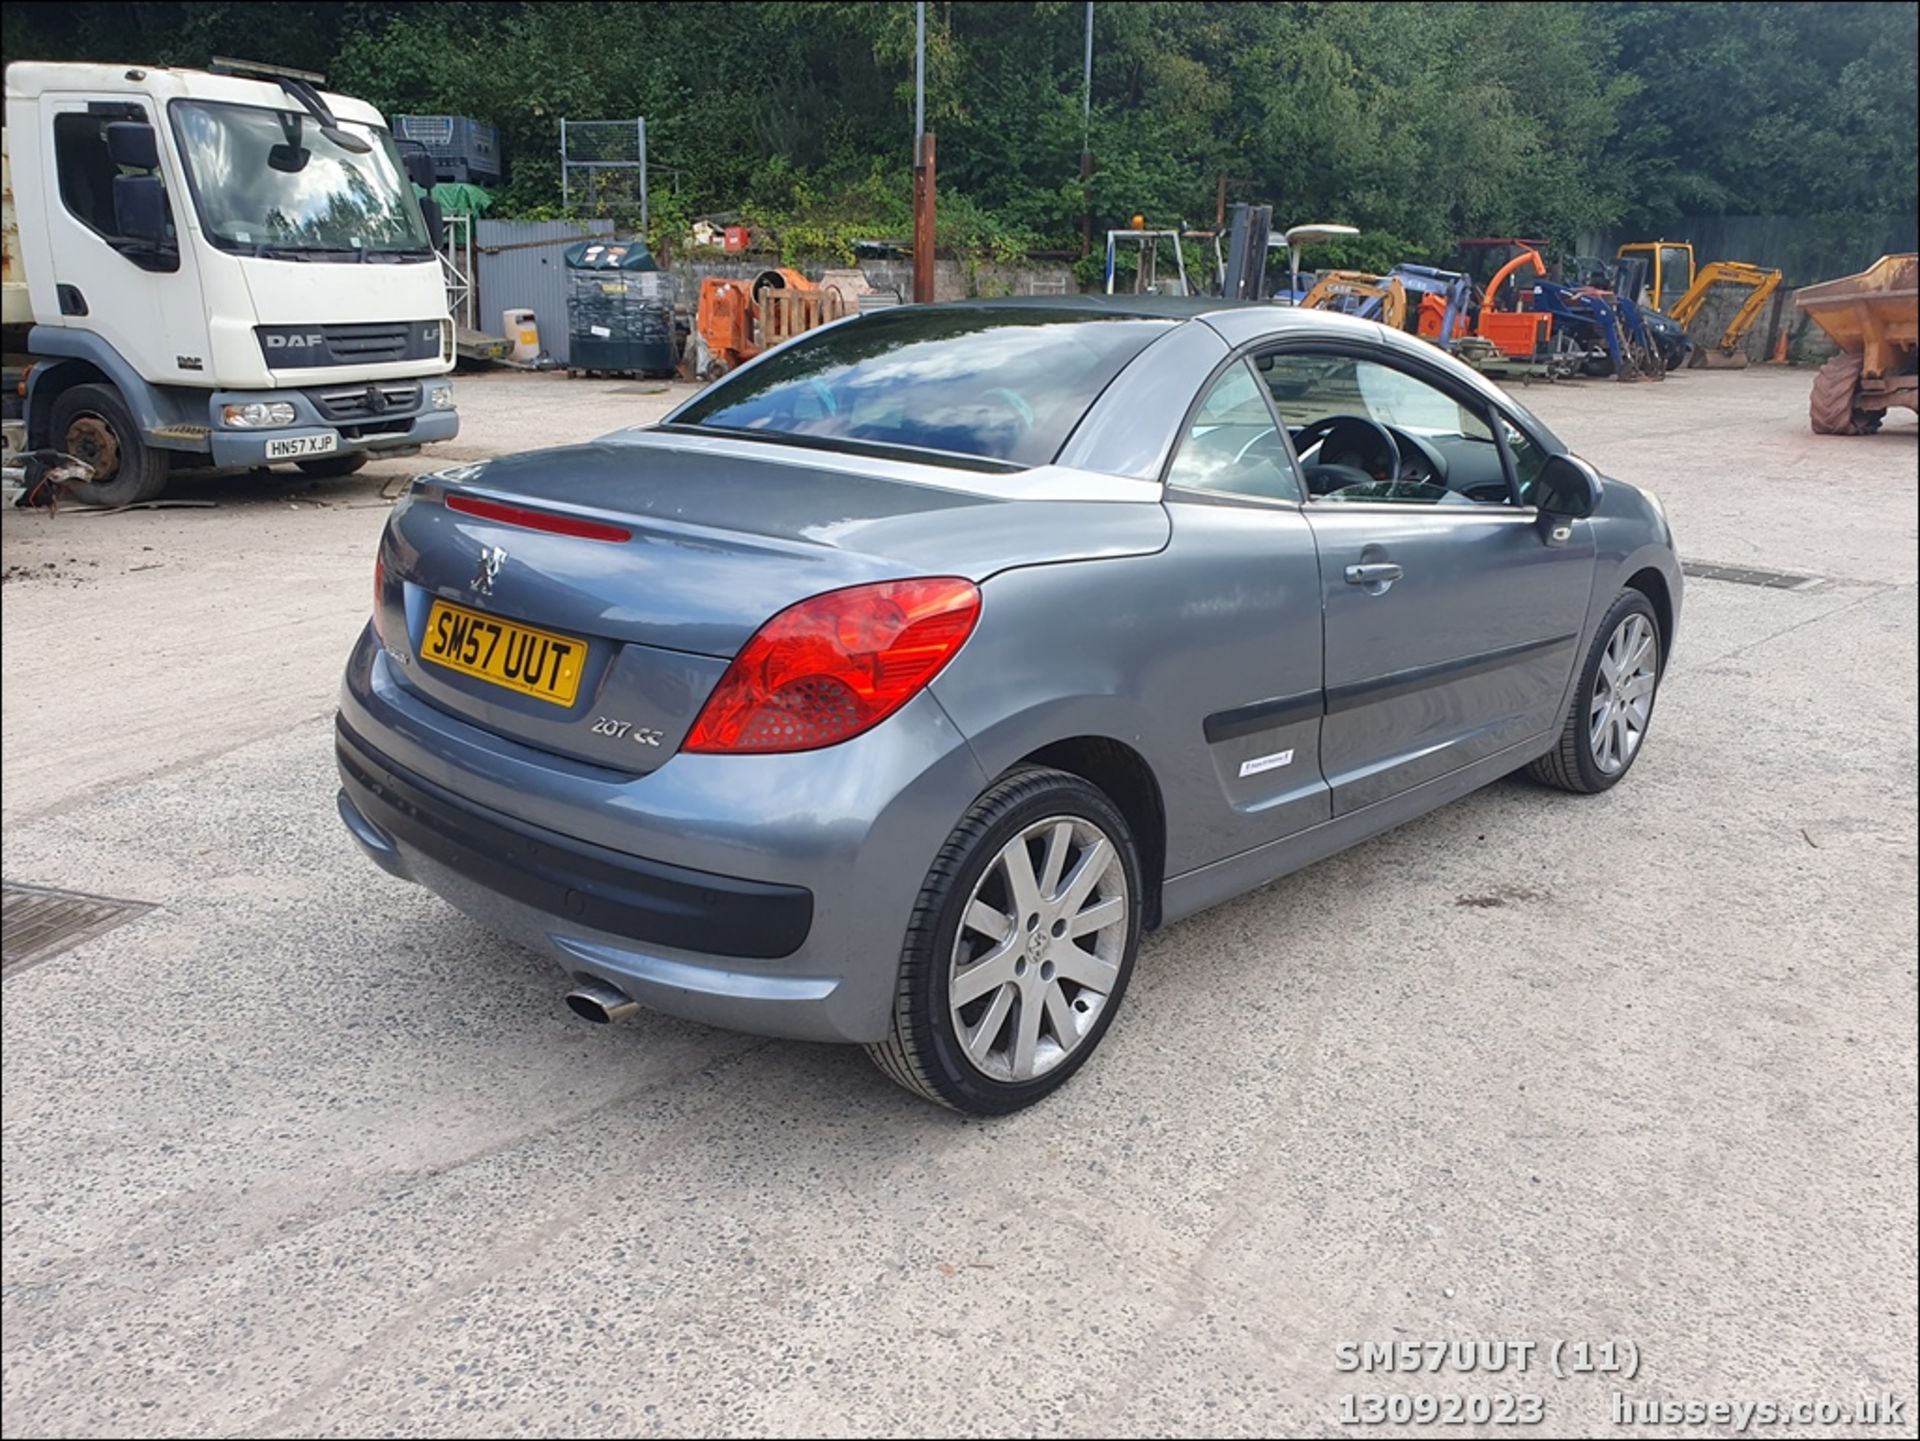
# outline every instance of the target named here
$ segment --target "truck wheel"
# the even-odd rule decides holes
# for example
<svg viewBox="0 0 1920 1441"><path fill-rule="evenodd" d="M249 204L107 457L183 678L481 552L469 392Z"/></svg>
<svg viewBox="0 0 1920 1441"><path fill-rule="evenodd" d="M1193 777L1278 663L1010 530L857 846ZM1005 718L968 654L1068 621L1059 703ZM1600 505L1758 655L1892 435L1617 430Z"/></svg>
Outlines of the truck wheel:
<svg viewBox="0 0 1920 1441"><path fill-rule="evenodd" d="M362 469L371 458L367 451L340 453L311 460L297 462L297 469L308 475L318 477L340 477L350 475Z"/></svg>
<svg viewBox="0 0 1920 1441"><path fill-rule="evenodd" d="M71 494L81 503L119 508L158 497L165 490L170 473L171 453L148 445L117 391L107 384L85 384L69 388L56 397L51 408L50 429L53 446L89 464L95 472L91 481L70 485Z"/></svg>
<svg viewBox="0 0 1920 1441"><path fill-rule="evenodd" d="M1818 434L1866 434L1878 429L1880 417L1871 413L1857 410L1853 403L1858 390L1863 364L1863 356L1842 352L1829 358L1816 374L1809 402L1811 429Z"/></svg>

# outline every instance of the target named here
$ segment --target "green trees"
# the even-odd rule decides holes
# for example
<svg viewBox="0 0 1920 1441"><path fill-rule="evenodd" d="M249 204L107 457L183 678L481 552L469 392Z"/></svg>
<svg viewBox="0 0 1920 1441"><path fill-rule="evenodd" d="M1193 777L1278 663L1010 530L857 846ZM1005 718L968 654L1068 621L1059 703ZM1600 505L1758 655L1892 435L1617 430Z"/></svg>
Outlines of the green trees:
<svg viewBox="0 0 1920 1441"><path fill-rule="evenodd" d="M1076 246L1083 214L1100 230L1141 212L1154 224L1210 224L1222 174L1230 197L1273 203L1278 223L1336 219L1362 226L1384 244L1438 258L1462 232L1531 232L1557 240L1619 222L1654 231L1684 212L1880 217L1914 207L1916 9L1912 4L1710 3L1100 3L1096 7L1092 182L1080 182L1083 6L1080 2L929 4L928 124L939 133L944 243L986 254ZM707 211L739 211L778 230L789 249L843 250L850 238L906 234L914 13L908 3L725 4L316 3L298 7L201 2L4 7L5 55L198 63L227 50L316 69L390 112L466 113L501 126L513 179L497 214L558 206L558 118L648 117L657 230Z"/></svg>

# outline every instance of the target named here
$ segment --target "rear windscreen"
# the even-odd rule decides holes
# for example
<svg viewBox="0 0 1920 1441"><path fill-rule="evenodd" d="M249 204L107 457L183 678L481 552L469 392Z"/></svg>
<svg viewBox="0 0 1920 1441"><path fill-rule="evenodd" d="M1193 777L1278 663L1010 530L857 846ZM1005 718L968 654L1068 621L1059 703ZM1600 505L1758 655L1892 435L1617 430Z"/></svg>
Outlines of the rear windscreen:
<svg viewBox="0 0 1920 1441"><path fill-rule="evenodd" d="M708 390L670 418L672 424L831 444L835 442L933 452L1019 468L1051 463L1103 388L1147 345L1178 321L1071 310L902 307L860 317L807 336Z"/></svg>

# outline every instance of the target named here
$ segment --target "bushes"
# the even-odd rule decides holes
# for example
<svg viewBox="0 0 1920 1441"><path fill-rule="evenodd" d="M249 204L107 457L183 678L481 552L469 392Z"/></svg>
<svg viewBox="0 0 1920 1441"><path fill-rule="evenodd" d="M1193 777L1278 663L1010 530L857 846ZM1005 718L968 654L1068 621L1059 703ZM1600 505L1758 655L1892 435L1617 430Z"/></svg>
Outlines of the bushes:
<svg viewBox="0 0 1920 1441"><path fill-rule="evenodd" d="M1010 260L1029 250L1076 247L1085 214L1097 233L1140 212L1153 227L1211 224L1221 175L1230 198L1273 203L1276 225L1338 220L1366 229L1359 243L1317 250L1314 263L1370 269L1412 253L1441 258L1461 233L1534 233L1559 242L1622 220L1654 230L1688 211L1853 216L1911 210L1915 188L1915 8L1911 5L1779 3L1449 3L1438 5L1129 2L1096 6L1092 121L1082 117L1083 6L959 1L928 6L927 124L939 135L941 246L952 252ZM683 220L710 211L748 213L792 256L846 257L853 240L910 233L913 11L901 4L392 3L319 1L278 10L272 59L327 71L334 85L394 113L463 113L500 127L511 176L496 214L527 214L559 206L558 120L647 116L656 237L684 235ZM81 4L4 7L6 58L129 59L196 65L258 28L258 11L235 0ZM1079 178L1083 144L1096 158L1090 183Z"/></svg>

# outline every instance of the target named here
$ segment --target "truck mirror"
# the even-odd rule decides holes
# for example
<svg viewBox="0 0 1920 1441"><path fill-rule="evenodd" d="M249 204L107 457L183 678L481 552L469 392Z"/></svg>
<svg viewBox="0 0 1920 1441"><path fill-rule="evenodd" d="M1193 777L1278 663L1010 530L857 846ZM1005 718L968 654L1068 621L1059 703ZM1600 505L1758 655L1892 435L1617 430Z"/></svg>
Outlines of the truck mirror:
<svg viewBox="0 0 1920 1441"><path fill-rule="evenodd" d="M430 192L437 180L436 166L433 156L425 150L408 149L403 155L403 161L407 175L413 183Z"/></svg>
<svg viewBox="0 0 1920 1441"><path fill-rule="evenodd" d="M134 121L114 121L105 127L110 158L116 166L150 171L157 169L159 162L156 134L152 126L144 122Z"/></svg>
<svg viewBox="0 0 1920 1441"><path fill-rule="evenodd" d="M419 199L421 210L433 248L437 251L442 250L445 244L445 217L443 207L430 194Z"/></svg>
<svg viewBox="0 0 1920 1441"><path fill-rule="evenodd" d="M112 179L112 197L115 227L121 237L158 246L167 242L167 201L163 183L157 175L132 176L120 175Z"/></svg>
<svg viewBox="0 0 1920 1441"><path fill-rule="evenodd" d="M277 172L296 174L304 169L311 157L311 151L297 145L281 143L273 145L269 150L267 160L269 167Z"/></svg>

